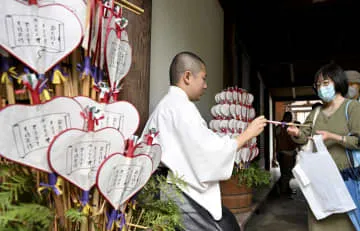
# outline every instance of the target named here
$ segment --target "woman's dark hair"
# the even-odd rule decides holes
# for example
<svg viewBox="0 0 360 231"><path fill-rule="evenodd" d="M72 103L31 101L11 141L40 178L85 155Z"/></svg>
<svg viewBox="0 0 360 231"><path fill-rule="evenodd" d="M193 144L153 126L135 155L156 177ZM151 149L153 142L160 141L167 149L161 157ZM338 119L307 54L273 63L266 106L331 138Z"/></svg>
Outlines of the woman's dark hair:
<svg viewBox="0 0 360 231"><path fill-rule="evenodd" d="M286 111L283 115L283 117L282 121L289 122L293 121L292 120L292 113L290 111Z"/></svg>
<svg viewBox="0 0 360 231"><path fill-rule="evenodd" d="M316 93L317 93L316 83L317 83L320 76L322 76L324 80L330 78L334 83L335 91L343 96L347 95L348 89L348 82L345 74L343 70L339 65L332 63L323 66L316 72L314 80L314 86L313 86Z"/></svg>

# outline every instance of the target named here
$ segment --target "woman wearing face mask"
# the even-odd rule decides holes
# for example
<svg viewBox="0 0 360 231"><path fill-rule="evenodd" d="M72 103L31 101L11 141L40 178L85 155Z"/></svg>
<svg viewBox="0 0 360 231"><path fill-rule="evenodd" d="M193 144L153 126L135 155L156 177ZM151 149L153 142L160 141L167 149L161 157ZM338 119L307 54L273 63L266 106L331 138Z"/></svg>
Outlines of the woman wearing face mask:
<svg viewBox="0 0 360 231"><path fill-rule="evenodd" d="M317 134L322 134L325 145L340 170L350 166L345 152L345 148L354 149L360 149L358 141L360 132L360 104L354 100L350 103L348 108L349 120L348 122L345 115L346 102L351 99L344 98L348 91L348 83L344 72L337 64L327 64L319 69L315 76L314 83L314 88L316 93L323 102L323 106L321 107L313 127L301 127L300 129L296 127L289 127L287 130L295 142L301 144L305 144L310 136ZM335 214L321 220L316 220L310 209L308 211L308 220L309 230L314 231L327 230L325 231L338 230L346 231L349 230L355 230L347 214ZM316 109L314 109L307 118L304 124L312 124ZM354 134L349 137L349 133ZM326 178L323 180L329 182Z"/></svg>
<svg viewBox="0 0 360 231"><path fill-rule="evenodd" d="M356 71L353 70L344 71L348 81L349 90L348 88L347 98L348 98L360 101L359 95L360 85L360 73Z"/></svg>

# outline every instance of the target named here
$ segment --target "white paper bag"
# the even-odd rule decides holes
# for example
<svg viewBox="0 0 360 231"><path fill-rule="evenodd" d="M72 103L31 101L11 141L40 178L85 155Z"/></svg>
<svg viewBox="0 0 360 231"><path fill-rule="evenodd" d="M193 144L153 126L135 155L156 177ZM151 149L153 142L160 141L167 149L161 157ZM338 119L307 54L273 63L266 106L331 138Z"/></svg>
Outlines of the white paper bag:
<svg viewBox="0 0 360 231"><path fill-rule="evenodd" d="M300 187L313 213L317 220L323 219L332 214L339 213L344 213L355 209L356 207L349 193L336 165L323 142L321 134L313 137L313 139L317 152L300 152L301 157L292 171L299 184Z"/></svg>

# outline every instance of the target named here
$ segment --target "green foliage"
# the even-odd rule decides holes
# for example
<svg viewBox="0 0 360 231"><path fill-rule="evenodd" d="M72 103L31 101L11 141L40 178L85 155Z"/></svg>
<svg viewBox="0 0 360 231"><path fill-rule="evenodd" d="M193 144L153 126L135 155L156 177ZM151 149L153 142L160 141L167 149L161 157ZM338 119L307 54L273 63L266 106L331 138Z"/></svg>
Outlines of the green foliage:
<svg viewBox="0 0 360 231"><path fill-rule="evenodd" d="M65 214L65 217L69 219L70 221L74 223L79 224L85 221L87 217L83 212L78 209L72 208L68 210L67 210Z"/></svg>
<svg viewBox="0 0 360 231"><path fill-rule="evenodd" d="M45 202L36 191L34 185L36 185L35 179L36 178L29 169L20 166L16 164L11 164L4 162L0 162L0 182L1 180L0 189L0 230L9 231L21 231L19 230L33 231L44 230L48 229L52 222L53 216L53 211L47 207Z"/></svg>
<svg viewBox="0 0 360 231"><path fill-rule="evenodd" d="M22 166L16 164L4 162L0 162L0 231L37 231L50 230L53 222L55 212L53 208L48 208L54 205L48 202L51 196L51 191L45 191L40 195L36 190L36 172ZM179 197L183 194L175 185L186 188L186 183L177 176L172 175L169 171L169 177L173 184L168 184L166 177L154 174L145 186L135 197L137 208L129 206L126 214L131 214L132 219L132 223L142 226L148 227L155 231L160 230L174 231L183 227L181 214L179 209L174 200L175 197ZM87 218L85 214L76 208L66 211L65 217L75 225L75 229L79 228L81 223ZM164 196L160 201L160 190ZM132 231L136 230L133 226Z"/></svg>
<svg viewBox="0 0 360 231"><path fill-rule="evenodd" d="M2 228L7 228L7 230L25 230L29 231L38 230L42 230L46 229L51 225L52 219L52 213L50 209L44 206L37 204L28 203L24 204L25 203L21 203L17 205L12 205L7 208L6 212L1 212L0 221L0 229L3 230Z"/></svg>
<svg viewBox="0 0 360 231"><path fill-rule="evenodd" d="M153 175L148 182L135 198L139 207L135 210L132 211L135 221L139 220L139 224L150 228L154 230L161 230L174 231L178 228L182 228L183 227L181 214L179 209L173 199L175 197L180 197L183 193L173 184L168 184L166 177L158 175ZM173 183L186 187L186 183L176 176L169 172L169 177ZM160 191L165 194L160 201L160 194L159 196Z"/></svg>
<svg viewBox="0 0 360 231"><path fill-rule="evenodd" d="M265 186L265 185L269 185L271 180L271 174L267 170L260 168L257 162L252 162L248 168L239 168L236 166L234 167L232 175L238 177L238 184L241 185L246 184L249 188Z"/></svg>

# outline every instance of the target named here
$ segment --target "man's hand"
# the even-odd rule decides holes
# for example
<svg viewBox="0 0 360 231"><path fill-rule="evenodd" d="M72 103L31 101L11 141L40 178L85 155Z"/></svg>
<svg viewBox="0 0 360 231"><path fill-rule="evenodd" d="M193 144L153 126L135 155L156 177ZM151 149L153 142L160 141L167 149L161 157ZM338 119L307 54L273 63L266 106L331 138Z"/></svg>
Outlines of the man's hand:
<svg viewBox="0 0 360 231"><path fill-rule="evenodd" d="M252 138L258 136L262 131L263 133L264 128L266 125L267 119L263 116L259 116L250 123L245 131L245 133L248 133L251 139Z"/></svg>
<svg viewBox="0 0 360 231"><path fill-rule="evenodd" d="M242 133L236 138L238 145L238 149L239 149L247 142L254 137L258 136L262 131L263 133L264 128L266 125L267 119L263 116L259 116L250 123L243 133Z"/></svg>

